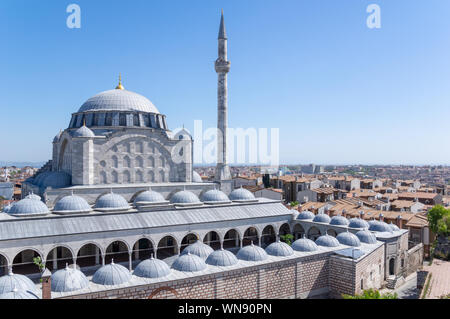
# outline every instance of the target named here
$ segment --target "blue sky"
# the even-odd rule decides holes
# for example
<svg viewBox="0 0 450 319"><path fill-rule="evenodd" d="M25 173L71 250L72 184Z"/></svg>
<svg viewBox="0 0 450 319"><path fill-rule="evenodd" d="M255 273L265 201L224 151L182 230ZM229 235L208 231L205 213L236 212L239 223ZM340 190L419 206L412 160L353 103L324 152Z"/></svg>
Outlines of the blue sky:
<svg viewBox="0 0 450 319"><path fill-rule="evenodd" d="M258 0L161 0L107 1L99 0L45 1L1 0L0 5L0 93L0 134L1 140L0 161L44 161L51 158L51 142L56 132L67 127L72 112L76 112L83 102L97 93L114 88L120 71L125 88L148 97L168 119L171 129L184 125L192 131L194 120L202 119L205 127L216 125L216 76L213 63L217 56L217 35L221 8L224 9L229 40L229 56L232 66L229 76L229 125L233 127L280 128L280 162L285 163L450 164L450 2L443 0L397 1L375 0L282 0L278 1ZM82 29L67 29L66 24L66 7L72 3L78 4L82 11ZM373 2L381 6L382 29L369 29L366 25L366 7Z"/></svg>

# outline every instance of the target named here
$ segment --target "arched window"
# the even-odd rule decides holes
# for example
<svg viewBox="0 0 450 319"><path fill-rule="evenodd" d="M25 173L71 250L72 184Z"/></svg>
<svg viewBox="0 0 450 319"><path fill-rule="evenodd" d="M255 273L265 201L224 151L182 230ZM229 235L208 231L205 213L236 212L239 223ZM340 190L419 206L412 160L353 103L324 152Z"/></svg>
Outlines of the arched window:
<svg viewBox="0 0 450 319"><path fill-rule="evenodd" d="M144 165L143 160L141 156L137 156L139 157L136 157L136 167L144 167Z"/></svg>
<svg viewBox="0 0 450 319"><path fill-rule="evenodd" d="M305 231L301 224L297 224L299 223L295 224L293 233L294 237L294 240L296 240L300 238L302 238L305 233Z"/></svg>
<svg viewBox="0 0 450 319"><path fill-rule="evenodd" d="M117 156L113 155L111 159L112 159L112 165L114 168L118 168L118 160Z"/></svg>
<svg viewBox="0 0 450 319"><path fill-rule="evenodd" d="M332 229L328 229L327 232L328 235L335 237L337 237L337 233L336 231Z"/></svg>
<svg viewBox="0 0 450 319"><path fill-rule="evenodd" d="M135 243L133 247L133 254L132 259L135 260L143 260L147 259L151 257L151 255L154 255L154 250L152 242L150 240L146 238L142 238Z"/></svg>
<svg viewBox="0 0 450 319"><path fill-rule="evenodd" d="M84 267L93 266L101 264L102 260L101 261L102 256L100 248L94 244L89 243L83 246L78 250L77 257L77 263L80 267Z"/></svg>
<svg viewBox="0 0 450 319"><path fill-rule="evenodd" d="M166 164L166 161L164 156L161 156L160 159L161 167L163 167L164 168Z"/></svg>
<svg viewBox="0 0 450 319"><path fill-rule="evenodd" d="M59 269L64 268L66 264L70 264L69 265L73 263L73 257L71 252L68 248L64 247L56 247L47 255L46 262L46 268L47 268L52 271Z"/></svg>
<svg viewBox="0 0 450 319"><path fill-rule="evenodd" d="M171 236L166 236L159 241L157 251L157 258L159 259L163 259L171 257L178 254L178 248L176 240Z"/></svg>
<svg viewBox="0 0 450 319"><path fill-rule="evenodd" d="M129 254L127 245L124 242L120 241L115 241L108 246L106 250L105 261L106 265L107 264L111 263L112 259L114 259L114 262L124 262L129 261Z"/></svg>
<svg viewBox="0 0 450 319"><path fill-rule="evenodd" d="M154 172L153 171L149 171L148 174L149 182L154 182L155 180Z"/></svg>
<svg viewBox="0 0 450 319"><path fill-rule="evenodd" d="M165 173L162 169L160 172L160 182L166 182Z"/></svg>
<svg viewBox="0 0 450 319"><path fill-rule="evenodd" d="M40 257L42 261L43 258L37 251L29 249L28 249L21 252L16 255L13 261L12 269L14 273L23 274L30 274L39 273L39 269L37 265L33 263L35 262L32 260L36 257Z"/></svg>
<svg viewBox="0 0 450 319"><path fill-rule="evenodd" d="M143 175L141 171L137 171L136 174L136 182L142 183L143 181Z"/></svg>
<svg viewBox="0 0 450 319"><path fill-rule="evenodd" d="M244 233L243 240L243 244L241 245L245 246L249 245L252 243L255 245L259 245L258 236L258 231L253 227L249 227Z"/></svg>
<svg viewBox="0 0 450 319"><path fill-rule="evenodd" d="M129 183L131 182L131 178L130 173L129 171L124 171L123 174L123 183Z"/></svg>
<svg viewBox="0 0 450 319"><path fill-rule="evenodd" d="M213 231L211 231L205 235L203 242L208 245L212 247L215 250L220 249L220 238L217 232Z"/></svg>
<svg viewBox="0 0 450 319"><path fill-rule="evenodd" d="M309 229L307 237L312 240L314 241L321 236L320 230L318 228L313 226Z"/></svg>
<svg viewBox="0 0 450 319"><path fill-rule="evenodd" d="M240 246L240 238L239 234L236 230L232 229L225 234L223 243L223 247L226 248L239 248Z"/></svg>
<svg viewBox="0 0 450 319"><path fill-rule="evenodd" d="M129 168L131 167L131 160L129 156L125 156L124 158L124 162L123 163L124 167Z"/></svg>
<svg viewBox="0 0 450 319"><path fill-rule="evenodd" d="M180 247L180 253L182 253L185 248L189 245L195 243L197 241L197 237L196 235L191 233L191 234L186 235L182 240Z"/></svg>
<svg viewBox="0 0 450 319"><path fill-rule="evenodd" d="M105 184L107 184L107 176L106 172L102 171L100 173L100 183Z"/></svg>
<svg viewBox="0 0 450 319"><path fill-rule="evenodd" d="M276 241L276 235L273 226L269 225L268 224L263 230L261 238L261 246L265 247L272 243Z"/></svg>
<svg viewBox="0 0 450 319"><path fill-rule="evenodd" d="M148 159L149 163L148 161L148 167L154 168L155 166L155 161L153 157L151 155Z"/></svg>
<svg viewBox="0 0 450 319"><path fill-rule="evenodd" d="M142 142L137 142L136 145L136 152L140 153L144 153L144 147Z"/></svg>
<svg viewBox="0 0 450 319"><path fill-rule="evenodd" d="M118 173L116 171L112 171L111 176L112 174L112 182L114 183L118 183Z"/></svg>

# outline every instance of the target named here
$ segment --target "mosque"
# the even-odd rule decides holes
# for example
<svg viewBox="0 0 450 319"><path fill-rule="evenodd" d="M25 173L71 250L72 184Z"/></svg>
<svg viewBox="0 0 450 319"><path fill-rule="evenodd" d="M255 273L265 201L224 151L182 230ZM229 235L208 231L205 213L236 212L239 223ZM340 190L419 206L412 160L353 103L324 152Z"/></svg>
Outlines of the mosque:
<svg viewBox="0 0 450 319"><path fill-rule="evenodd" d="M343 293L356 294L367 288L380 288L390 279L400 278L410 270L407 239L408 231L377 221L365 222L361 219L348 220L343 217L288 210L280 201L254 197L252 193L242 188L233 190L229 168L226 161L226 140L218 138L218 161L215 182L203 182L193 168L193 139L185 129L175 133L169 130L165 116L145 97L125 89L120 78L117 87L89 98L71 117L68 127L54 137L52 159L23 184L23 199L4 209L0 216L0 299L67 298L289 298L338 297ZM218 58L214 64L218 77L218 129L226 137L228 104L227 74L230 70L230 62L227 57L227 36L222 12L218 41ZM295 240L291 246L280 240L280 235L293 234Z"/></svg>

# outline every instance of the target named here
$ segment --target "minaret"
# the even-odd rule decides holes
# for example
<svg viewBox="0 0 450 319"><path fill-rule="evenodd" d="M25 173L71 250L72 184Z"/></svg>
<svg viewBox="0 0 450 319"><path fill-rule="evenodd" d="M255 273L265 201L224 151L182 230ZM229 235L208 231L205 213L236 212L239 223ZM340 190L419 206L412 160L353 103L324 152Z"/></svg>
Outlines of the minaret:
<svg viewBox="0 0 450 319"><path fill-rule="evenodd" d="M226 139L227 135L227 119L228 99L227 74L230 69L230 63L227 58L227 38L224 21L223 10L222 11L219 34L218 37L218 58L215 63L215 69L218 75L218 139L217 160L216 173L215 177L216 181L231 180L230 170L227 164Z"/></svg>

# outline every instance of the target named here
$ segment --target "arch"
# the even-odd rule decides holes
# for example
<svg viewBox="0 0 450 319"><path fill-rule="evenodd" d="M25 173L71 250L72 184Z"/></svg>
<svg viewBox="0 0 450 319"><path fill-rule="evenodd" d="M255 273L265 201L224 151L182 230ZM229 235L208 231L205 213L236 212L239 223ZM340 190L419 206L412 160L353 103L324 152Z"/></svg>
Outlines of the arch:
<svg viewBox="0 0 450 319"><path fill-rule="evenodd" d="M42 254L36 250L28 248L21 251L14 257L12 265L12 269L14 273L23 274L34 274L40 272L39 267L34 263L33 259L36 257L40 257L43 263L45 263L45 261Z"/></svg>
<svg viewBox="0 0 450 319"><path fill-rule="evenodd" d="M72 165L71 156L71 147L69 143L67 138L65 138L61 145L59 156L58 165L59 170L70 172L71 170Z"/></svg>
<svg viewBox="0 0 450 319"><path fill-rule="evenodd" d="M110 264L113 258L116 263L122 262L126 262L129 261L129 256L130 250L128 245L126 242L119 240L113 240L107 247L105 251L105 264Z"/></svg>
<svg viewBox="0 0 450 319"><path fill-rule="evenodd" d="M136 152L139 153L144 153L144 147L143 142L139 141L137 142L136 143Z"/></svg>
<svg viewBox="0 0 450 319"><path fill-rule="evenodd" d="M290 234L291 234L290 224L285 223L280 226L279 231L280 240L284 242L286 241L280 236L284 236Z"/></svg>
<svg viewBox="0 0 450 319"><path fill-rule="evenodd" d="M234 248L240 248L241 242L241 237L239 233L236 229L230 229L225 233L223 241L223 248L231 249Z"/></svg>
<svg viewBox="0 0 450 319"><path fill-rule="evenodd" d="M261 246L264 247L265 247L276 241L276 235L274 226L270 225L268 225L263 229L261 237Z"/></svg>
<svg viewBox="0 0 450 319"><path fill-rule="evenodd" d="M47 254L46 263L46 268L47 268L52 271L59 269L64 268L66 264L72 264L74 260L73 259L74 255L72 249L66 246L62 245L59 245L55 247Z"/></svg>
<svg viewBox="0 0 450 319"><path fill-rule="evenodd" d="M142 183L143 181L143 175L142 171L138 170L137 172L136 170L136 176L135 181L139 183Z"/></svg>
<svg viewBox="0 0 450 319"><path fill-rule="evenodd" d="M149 171L148 174L148 181L151 182L155 182L155 176L153 171Z"/></svg>
<svg viewBox="0 0 450 319"><path fill-rule="evenodd" d="M112 171L111 176L112 174L112 182L114 183L118 183L118 175L117 171Z"/></svg>
<svg viewBox="0 0 450 319"><path fill-rule="evenodd" d="M129 171L127 170L126 169L123 173L123 183L131 183L131 175Z"/></svg>
<svg viewBox="0 0 450 319"><path fill-rule="evenodd" d="M191 244L195 243L199 238L200 237L196 234L194 233L190 233L186 235L185 235L182 240L181 242L180 249L180 253L182 253L182 252L185 248Z"/></svg>
<svg viewBox="0 0 450 319"><path fill-rule="evenodd" d="M131 168L131 160L129 156L127 154L125 157L124 155L123 162L123 167L127 168Z"/></svg>
<svg viewBox="0 0 450 319"><path fill-rule="evenodd" d="M254 227L250 227L246 229L244 233L242 242L242 246L246 246L251 244L253 242L254 245L259 245L259 241L258 230Z"/></svg>
<svg viewBox="0 0 450 319"><path fill-rule="evenodd" d="M164 286L166 287L161 287L156 289L149 295L148 299L153 299L158 296L157 295L161 293L161 298L166 299L174 299L178 298L178 292L174 289L170 287ZM170 295L173 295L174 298L170 298L173 297Z"/></svg>
<svg viewBox="0 0 450 319"><path fill-rule="evenodd" d="M145 167L144 166L144 162L142 157L141 156L137 156L135 161L136 163L136 165L134 166L141 168Z"/></svg>
<svg viewBox="0 0 450 319"><path fill-rule="evenodd" d="M103 258L104 254L102 250L99 245L95 243L89 242L80 247L77 252L77 264L81 267L85 267L98 265L102 262L101 258Z"/></svg>
<svg viewBox="0 0 450 319"><path fill-rule="evenodd" d="M166 165L166 160L164 156L160 156L160 167L164 168Z"/></svg>
<svg viewBox="0 0 450 319"><path fill-rule="evenodd" d="M213 231L209 231L204 237L203 242L208 245L212 247L215 251L216 250L221 248L221 240L220 236L217 232Z"/></svg>
<svg viewBox="0 0 450 319"><path fill-rule="evenodd" d="M157 249L156 257L159 259L165 259L173 256L178 254L178 244L176 240L173 236L168 235L164 237L159 241Z"/></svg>
<svg viewBox="0 0 450 319"><path fill-rule="evenodd" d="M107 176L106 172L102 171L100 173L100 182L103 184L107 184Z"/></svg>
<svg viewBox="0 0 450 319"><path fill-rule="evenodd" d="M389 275L392 276L390 275L395 275L395 258L391 258L390 260L389 258Z"/></svg>
<svg viewBox="0 0 450 319"><path fill-rule="evenodd" d="M155 168L155 160L153 156L149 156L148 159L148 167L153 168Z"/></svg>
<svg viewBox="0 0 450 319"><path fill-rule="evenodd" d="M326 233L331 236L335 237L337 236L337 232L333 229L328 229Z"/></svg>
<svg viewBox="0 0 450 319"><path fill-rule="evenodd" d="M296 240L300 238L302 238L305 233L305 231L302 225L298 223L297 222L294 226L293 230L294 240Z"/></svg>
<svg viewBox="0 0 450 319"><path fill-rule="evenodd" d="M119 158L115 155L114 154L111 158L112 162L112 167L115 168L119 168L118 159Z"/></svg>
<svg viewBox="0 0 450 319"><path fill-rule="evenodd" d="M9 261L7 257L5 255L1 254L0 255L0 276L6 275L8 273Z"/></svg>
<svg viewBox="0 0 450 319"><path fill-rule="evenodd" d="M164 170L160 170L159 174L160 176L159 175L160 179L160 182L166 182L165 174Z"/></svg>
<svg viewBox="0 0 450 319"><path fill-rule="evenodd" d="M310 239L314 241L321 236L321 233L318 227L313 226L308 230L307 237Z"/></svg>
<svg viewBox="0 0 450 319"><path fill-rule="evenodd" d="M145 237L139 239L134 243L132 253L132 260L144 260L149 258L153 255L155 254L153 242L149 239Z"/></svg>

